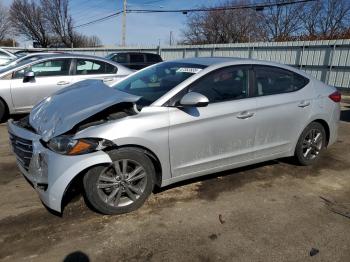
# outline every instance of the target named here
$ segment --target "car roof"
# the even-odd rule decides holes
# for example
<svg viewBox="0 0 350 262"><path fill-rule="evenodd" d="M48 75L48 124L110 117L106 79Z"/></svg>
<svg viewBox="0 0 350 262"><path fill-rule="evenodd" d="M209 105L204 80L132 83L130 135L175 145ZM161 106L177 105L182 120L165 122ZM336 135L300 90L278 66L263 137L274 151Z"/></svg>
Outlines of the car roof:
<svg viewBox="0 0 350 262"><path fill-rule="evenodd" d="M295 72L304 76L310 78L311 76L300 70L296 68L289 65L279 63L271 61L260 60L247 58L229 57L196 57L194 58L189 58L174 60L170 61L173 62L186 63L202 65L209 67L217 67L233 65L238 64L247 64L271 66L285 69L291 71Z"/></svg>
<svg viewBox="0 0 350 262"><path fill-rule="evenodd" d="M72 54L66 53L61 54L55 53L51 54L53 55L45 55L38 59L34 61L25 61L27 62L17 64L9 68L5 68L2 70L0 70L0 75L6 74L11 71L17 70L17 68L25 67L26 66L30 64L48 60L54 58L60 59L61 58L69 58L74 59L72 58L81 59L92 59L102 61L111 64L115 66L118 66L118 68L122 68L126 70L131 70L129 69L128 69L122 65L113 61L102 57L89 55Z"/></svg>
<svg viewBox="0 0 350 262"><path fill-rule="evenodd" d="M50 56L50 58L75 58L88 59L92 59L103 60L110 63L112 61L99 56L87 55L80 54L62 53L52 53Z"/></svg>
<svg viewBox="0 0 350 262"><path fill-rule="evenodd" d="M177 62L195 64L199 64L203 65L208 66L229 62L234 62L238 61L247 60L247 59L231 57L196 57L192 58L187 58L174 60L171 62Z"/></svg>
<svg viewBox="0 0 350 262"><path fill-rule="evenodd" d="M29 53L22 57L36 56L45 55L54 55L58 53L46 52L35 52L33 53Z"/></svg>
<svg viewBox="0 0 350 262"><path fill-rule="evenodd" d="M148 52L144 52L130 51L119 51L117 52L108 53L110 54L108 55L115 54L123 53L128 54L144 54L160 56L159 54L152 53Z"/></svg>

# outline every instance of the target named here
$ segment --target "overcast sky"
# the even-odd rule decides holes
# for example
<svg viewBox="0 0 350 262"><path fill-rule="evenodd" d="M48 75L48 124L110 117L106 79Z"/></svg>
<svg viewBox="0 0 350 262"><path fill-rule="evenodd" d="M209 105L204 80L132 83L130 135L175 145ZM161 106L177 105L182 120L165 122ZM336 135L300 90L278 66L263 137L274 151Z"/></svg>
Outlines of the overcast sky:
<svg viewBox="0 0 350 262"><path fill-rule="evenodd" d="M161 41L161 44L168 44L170 31L173 31L173 35L177 41L181 38L181 30L185 27L186 15L179 13L169 13L163 14L127 14L127 34L126 41L128 45L154 45ZM113 13L117 11L122 10L123 0L71 0L70 3L71 12L76 25L82 24L102 17ZM131 9L178 9L199 7L203 5L210 6L223 1L217 0L128 0L128 7ZM78 29L79 32L88 35L97 35L102 41L104 45L119 45L121 42L121 27L122 15L104 22ZM3 3L8 6L11 4L12 0L0 0Z"/></svg>

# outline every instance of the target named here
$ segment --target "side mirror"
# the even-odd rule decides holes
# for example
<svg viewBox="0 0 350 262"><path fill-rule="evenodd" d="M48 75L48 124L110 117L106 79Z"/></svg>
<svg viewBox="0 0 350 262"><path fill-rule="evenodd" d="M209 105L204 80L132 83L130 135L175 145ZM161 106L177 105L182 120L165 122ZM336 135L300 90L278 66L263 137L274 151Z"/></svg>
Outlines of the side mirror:
<svg viewBox="0 0 350 262"><path fill-rule="evenodd" d="M190 92L185 95L184 95L180 101L180 105L188 107L204 107L208 105L209 103L209 99L205 96L199 93L195 92Z"/></svg>
<svg viewBox="0 0 350 262"><path fill-rule="evenodd" d="M35 80L35 73L31 71L27 72L24 73L23 83L32 82L36 81Z"/></svg>

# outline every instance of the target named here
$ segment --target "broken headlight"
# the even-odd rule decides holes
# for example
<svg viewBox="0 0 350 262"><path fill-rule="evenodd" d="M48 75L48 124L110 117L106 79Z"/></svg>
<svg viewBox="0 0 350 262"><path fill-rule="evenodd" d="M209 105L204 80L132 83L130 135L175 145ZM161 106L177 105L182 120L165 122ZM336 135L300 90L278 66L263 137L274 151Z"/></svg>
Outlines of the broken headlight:
<svg viewBox="0 0 350 262"><path fill-rule="evenodd" d="M62 135L64 136L59 136L51 139L47 144L48 148L57 153L65 155L77 155L89 153L93 152L97 150L101 150L109 146L113 145L113 143L107 140L102 139L92 138L74 139L70 136Z"/></svg>

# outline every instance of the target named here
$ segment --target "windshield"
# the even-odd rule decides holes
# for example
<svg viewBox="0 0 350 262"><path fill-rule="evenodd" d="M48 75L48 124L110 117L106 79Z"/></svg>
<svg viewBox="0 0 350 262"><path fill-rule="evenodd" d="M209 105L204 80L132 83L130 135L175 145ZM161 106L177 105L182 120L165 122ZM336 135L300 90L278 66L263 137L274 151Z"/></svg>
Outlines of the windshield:
<svg viewBox="0 0 350 262"><path fill-rule="evenodd" d="M143 70L128 78L116 84L114 88L127 93L143 97L138 101L138 105L143 106L148 106L179 84L202 69L207 66L195 64L172 62L164 62Z"/></svg>

